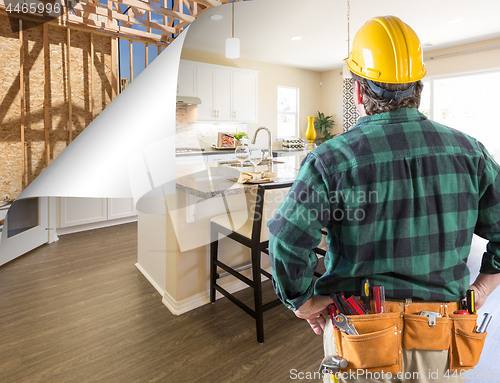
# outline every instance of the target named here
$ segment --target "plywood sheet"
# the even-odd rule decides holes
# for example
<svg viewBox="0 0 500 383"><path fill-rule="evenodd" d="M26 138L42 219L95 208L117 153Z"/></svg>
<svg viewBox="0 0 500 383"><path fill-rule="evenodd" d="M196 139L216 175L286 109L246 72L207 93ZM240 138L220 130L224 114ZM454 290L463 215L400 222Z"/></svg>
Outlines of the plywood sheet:
<svg viewBox="0 0 500 383"><path fill-rule="evenodd" d="M23 21L26 28L23 33L24 43L24 70L26 106L25 130L26 146L27 151L26 156L27 182L30 183L39 175L45 166L45 136L44 113L44 66L43 43L43 25L34 26L31 21Z"/></svg>
<svg viewBox="0 0 500 383"><path fill-rule="evenodd" d="M50 159L51 161L59 155L69 143L68 120L69 111L68 106L68 91L67 76L68 72L67 65L67 40L66 29L49 26L49 38L50 62L50 97L49 101L50 109Z"/></svg>
<svg viewBox="0 0 500 383"><path fill-rule="evenodd" d="M1 43L0 56L0 63L2 63L2 68L0 71L0 200L4 200L5 196L16 197L21 191L21 176L22 172L21 163L20 103L20 82L19 73L20 51L20 45L18 37L18 33L12 33L9 21L6 16L0 16L0 39Z"/></svg>
<svg viewBox="0 0 500 383"><path fill-rule="evenodd" d="M71 35L70 60L71 70L71 90L73 129L73 139L77 137L92 120L90 105L90 34L82 31L72 30Z"/></svg>
<svg viewBox="0 0 500 383"><path fill-rule="evenodd" d="M102 112L112 99L112 79L111 56L111 39L103 36L95 35L94 39L94 106L95 116Z"/></svg>

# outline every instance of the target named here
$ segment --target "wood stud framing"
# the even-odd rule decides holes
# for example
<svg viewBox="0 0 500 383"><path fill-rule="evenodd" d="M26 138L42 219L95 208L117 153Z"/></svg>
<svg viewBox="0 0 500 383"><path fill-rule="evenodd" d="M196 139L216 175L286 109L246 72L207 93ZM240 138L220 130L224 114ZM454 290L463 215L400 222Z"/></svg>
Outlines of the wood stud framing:
<svg viewBox="0 0 500 383"><path fill-rule="evenodd" d="M22 191L27 187L26 183L27 179L26 172L26 158L25 135L25 95L24 72L24 49L23 24L23 20L19 18L19 30L20 52L20 111L21 147L21 158L22 180Z"/></svg>
<svg viewBox="0 0 500 383"><path fill-rule="evenodd" d="M111 41L111 49L112 53L111 56L112 64L111 62L112 70L112 100L116 98L119 93L118 69L117 66L118 66L117 59L118 47L117 38L113 37Z"/></svg>
<svg viewBox="0 0 500 383"><path fill-rule="evenodd" d="M73 138L72 107L72 102L71 79L71 62L70 58L71 36L71 32L70 28L67 28L67 45L66 64L67 72L68 106L68 140L71 144Z"/></svg>
<svg viewBox="0 0 500 383"><path fill-rule="evenodd" d="M50 116L50 55L48 39L48 24L44 22L43 27L43 39L44 61L44 119L45 141L45 166L48 166L50 163L50 129L51 125Z"/></svg>
<svg viewBox="0 0 500 383"><path fill-rule="evenodd" d="M129 41L129 53L130 71L130 82L132 82L134 77L133 76L133 42L131 41Z"/></svg>
<svg viewBox="0 0 500 383"><path fill-rule="evenodd" d="M95 110L94 89L94 38L94 34L90 32L90 99L91 103L90 104L92 120L95 118Z"/></svg>

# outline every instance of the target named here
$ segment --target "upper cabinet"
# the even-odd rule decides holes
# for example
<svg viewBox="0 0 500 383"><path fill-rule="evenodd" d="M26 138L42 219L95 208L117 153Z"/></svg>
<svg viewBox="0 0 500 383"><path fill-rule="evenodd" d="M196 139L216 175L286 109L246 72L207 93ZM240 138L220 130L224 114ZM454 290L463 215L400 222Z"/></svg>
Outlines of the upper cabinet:
<svg viewBox="0 0 500 383"><path fill-rule="evenodd" d="M196 81L196 65L191 64L187 62L182 63L181 59L181 64L179 68L178 82L177 89L177 95L187 97L197 97L196 90L197 86Z"/></svg>
<svg viewBox="0 0 500 383"><path fill-rule="evenodd" d="M183 89L192 89L192 85L195 84L194 94L178 94L184 96L195 96L201 99L201 104L197 105L197 121L243 122L247 123L258 122L258 71L254 71L216 65L181 60L180 64L178 85L179 93Z"/></svg>
<svg viewBox="0 0 500 383"><path fill-rule="evenodd" d="M234 119L236 120L252 122L258 122L258 98L257 94L258 88L258 81L257 74L238 71L234 71L232 79L233 107Z"/></svg>

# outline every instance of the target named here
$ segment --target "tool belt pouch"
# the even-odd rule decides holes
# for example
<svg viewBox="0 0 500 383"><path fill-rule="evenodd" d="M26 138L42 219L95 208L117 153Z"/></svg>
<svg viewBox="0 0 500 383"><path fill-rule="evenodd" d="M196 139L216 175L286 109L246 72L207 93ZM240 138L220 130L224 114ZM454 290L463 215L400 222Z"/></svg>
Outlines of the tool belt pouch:
<svg viewBox="0 0 500 383"><path fill-rule="evenodd" d="M474 332L476 327L477 315L467 315L451 314L450 317L452 323L451 334L451 346L449 350L450 358L450 371L459 370L457 371L472 369L478 364L484 344L487 333L478 333Z"/></svg>
<svg viewBox="0 0 500 383"><path fill-rule="evenodd" d="M359 335L348 335L338 329L334 329L334 337L338 355L348 361L348 368L340 371L356 372L359 368L371 372L380 372L396 374L402 370L402 363L401 318L399 313L384 313L386 314L351 315L345 316L351 320Z"/></svg>
<svg viewBox="0 0 500 383"><path fill-rule="evenodd" d="M403 314L404 319L403 344L405 349L410 350L448 350L450 346L451 321L449 317L435 318L435 322L434 326L430 326L429 317L415 314Z"/></svg>

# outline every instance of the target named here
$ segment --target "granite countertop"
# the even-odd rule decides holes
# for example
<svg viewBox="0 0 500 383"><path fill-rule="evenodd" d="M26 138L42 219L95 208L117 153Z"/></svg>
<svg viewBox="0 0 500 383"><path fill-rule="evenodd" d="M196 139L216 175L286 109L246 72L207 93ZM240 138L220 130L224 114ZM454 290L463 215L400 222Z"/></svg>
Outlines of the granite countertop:
<svg viewBox="0 0 500 383"><path fill-rule="evenodd" d="M241 167L236 167L219 165L216 161L207 163L202 163L179 165L176 166L176 189L201 198L206 199L222 195L229 195L250 192L251 189L257 187L257 184L240 184L229 179L238 179ZM285 181L292 181L296 178L297 172L301 159L299 156L280 158L280 163L273 164L272 170L279 178L278 182ZM255 171L271 171L268 165L259 165ZM245 167L243 171L253 171L253 167Z"/></svg>
<svg viewBox="0 0 500 383"><path fill-rule="evenodd" d="M234 148L228 149L216 149L212 147L207 148L203 148L206 150L203 152L196 152L176 153L176 156L180 157L191 156L201 155L224 154L229 154L234 153ZM273 154L275 157L279 154L281 156L292 156L303 155L308 152L304 150L273 150Z"/></svg>
<svg viewBox="0 0 500 383"><path fill-rule="evenodd" d="M192 156L201 155L222 154L227 154L234 153L235 148L227 149L216 149L212 147L208 147L210 148L203 148L206 149L202 152L194 152L176 153L176 156L179 157Z"/></svg>

